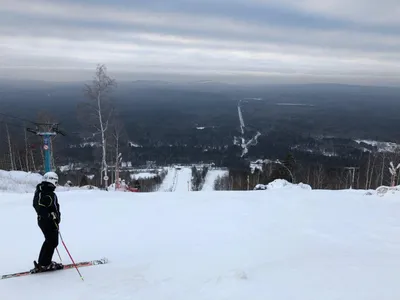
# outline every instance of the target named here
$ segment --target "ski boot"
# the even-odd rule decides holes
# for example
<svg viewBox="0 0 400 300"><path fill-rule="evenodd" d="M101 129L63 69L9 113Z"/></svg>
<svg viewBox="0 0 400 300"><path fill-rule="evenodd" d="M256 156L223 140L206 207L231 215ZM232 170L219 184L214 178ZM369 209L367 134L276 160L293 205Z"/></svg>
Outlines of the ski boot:
<svg viewBox="0 0 400 300"><path fill-rule="evenodd" d="M58 270L63 269L64 265L63 267L63 264L52 261L49 266L44 267L48 270Z"/></svg>
<svg viewBox="0 0 400 300"><path fill-rule="evenodd" d="M35 274L33 273L38 273L51 271L63 269L63 265L61 263L57 263L52 261L49 265L45 266L43 266L39 265L35 260L34 262L34 266L35 266L31 271L30 269L30 273Z"/></svg>

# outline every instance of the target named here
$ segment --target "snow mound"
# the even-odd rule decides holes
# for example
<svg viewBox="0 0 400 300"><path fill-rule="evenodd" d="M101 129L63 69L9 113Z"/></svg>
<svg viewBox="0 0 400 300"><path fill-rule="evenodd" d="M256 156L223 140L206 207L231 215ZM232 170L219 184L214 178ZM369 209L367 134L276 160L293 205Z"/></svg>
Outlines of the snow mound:
<svg viewBox="0 0 400 300"><path fill-rule="evenodd" d="M38 173L27 172L23 171L10 171L0 170L0 192L17 193L32 193L36 190L36 185L42 181L42 175ZM76 186L71 187L61 186L57 186L57 192L66 192L76 190L87 190L98 189L97 187L89 185L80 187Z"/></svg>
<svg viewBox="0 0 400 300"><path fill-rule="evenodd" d="M311 186L307 184L301 183L295 184L291 183L286 180L282 179L277 179L266 185L261 184L257 184L254 189L257 190L270 190L274 189L291 188L298 188L306 190L312 190Z"/></svg>
<svg viewBox="0 0 400 300"><path fill-rule="evenodd" d="M381 186L377 188L375 192L376 194L377 195L382 197L383 196L389 194L395 194L395 193L400 191L400 185L398 186L392 186L394 187L388 186ZM371 195L374 193L370 192L370 196Z"/></svg>
<svg viewBox="0 0 400 300"><path fill-rule="evenodd" d="M158 174L147 172L143 172L139 173L134 173L130 174L130 176L131 180L132 180L149 179L154 178L158 176Z"/></svg>
<svg viewBox="0 0 400 300"><path fill-rule="evenodd" d="M0 170L0 191L3 191L17 193L28 193L35 189L36 185L41 182L42 176L41 174L21 171L8 171Z"/></svg>
<svg viewBox="0 0 400 300"><path fill-rule="evenodd" d="M57 191L65 191L82 190L101 190L97 187L92 185L84 185L86 186L76 187L65 187L61 186L57 187Z"/></svg>

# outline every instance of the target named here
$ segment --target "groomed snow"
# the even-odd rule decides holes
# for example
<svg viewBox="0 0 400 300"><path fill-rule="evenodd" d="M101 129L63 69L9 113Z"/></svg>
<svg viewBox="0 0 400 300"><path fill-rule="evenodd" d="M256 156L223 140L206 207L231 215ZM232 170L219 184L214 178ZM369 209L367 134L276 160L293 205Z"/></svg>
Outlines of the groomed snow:
<svg viewBox="0 0 400 300"><path fill-rule="evenodd" d="M191 168L187 167L184 167L179 170L178 170L176 183L175 192L188 192L191 188L192 171Z"/></svg>
<svg viewBox="0 0 400 300"><path fill-rule="evenodd" d="M174 190L176 183L177 170L175 168L171 167L167 169L167 174L164 179L159 189L160 192L170 192Z"/></svg>
<svg viewBox="0 0 400 300"><path fill-rule="evenodd" d="M168 172L161 185L158 191L161 192L185 192L189 191L191 182L192 173L191 168L187 167L183 167L175 168L177 167L168 168Z"/></svg>
<svg viewBox="0 0 400 300"><path fill-rule="evenodd" d="M386 194L383 198L375 195L366 196L358 191L327 191L283 188L263 191L233 192L217 192L187 193L113 193L98 191L72 191L59 193L62 212L61 233L73 257L77 261L108 257L110 264L80 269L86 281L82 282L75 269L12 279L0 280L0 299L25 300L71 300L102 299L113 300L129 299L152 300L205 300L236 299L263 300L267 299L326 300L340 299L357 300L398 300L400 296L400 207L399 194ZM0 193L1 274L26 270L32 267L32 260L36 259L43 240L32 206L32 194ZM60 242L59 248L64 262L71 262Z"/></svg>

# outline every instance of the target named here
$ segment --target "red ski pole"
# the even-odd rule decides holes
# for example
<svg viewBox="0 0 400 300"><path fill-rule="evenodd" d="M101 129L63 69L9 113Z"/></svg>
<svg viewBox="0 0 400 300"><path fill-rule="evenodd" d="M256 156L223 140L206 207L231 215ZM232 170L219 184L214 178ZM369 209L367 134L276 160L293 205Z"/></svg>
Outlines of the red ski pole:
<svg viewBox="0 0 400 300"><path fill-rule="evenodd" d="M58 232L60 236L62 243L68 254L71 260L79 275L83 282L84 280L84 279L74 261L68 249L65 244L60 231L57 223L55 222L56 225L58 229Z"/></svg>

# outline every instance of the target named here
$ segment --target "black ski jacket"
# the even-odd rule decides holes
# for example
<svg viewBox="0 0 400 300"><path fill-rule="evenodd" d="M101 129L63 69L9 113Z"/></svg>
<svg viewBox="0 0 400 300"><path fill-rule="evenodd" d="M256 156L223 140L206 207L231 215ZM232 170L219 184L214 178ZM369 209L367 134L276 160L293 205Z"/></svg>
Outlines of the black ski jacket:
<svg viewBox="0 0 400 300"><path fill-rule="evenodd" d="M54 192L55 188L52 184L46 182L42 182L36 186L36 189L33 200L33 206L37 214L39 222L49 222L53 223L52 217L50 214L54 211L58 219L56 221L58 225L61 220L60 206L59 205L57 196Z"/></svg>

